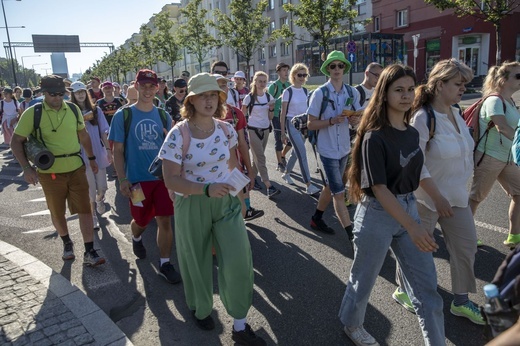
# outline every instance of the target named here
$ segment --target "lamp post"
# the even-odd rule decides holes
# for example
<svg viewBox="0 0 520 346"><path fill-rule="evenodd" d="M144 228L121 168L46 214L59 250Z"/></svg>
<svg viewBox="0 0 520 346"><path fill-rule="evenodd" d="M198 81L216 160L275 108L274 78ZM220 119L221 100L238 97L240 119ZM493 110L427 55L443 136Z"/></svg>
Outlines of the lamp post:
<svg viewBox="0 0 520 346"><path fill-rule="evenodd" d="M31 55L27 56L23 56L21 57L22 65L23 70L24 82L23 86L26 87L28 83L26 74L26 70L24 64L24 58L37 57L41 57L41 55Z"/></svg>
<svg viewBox="0 0 520 346"><path fill-rule="evenodd" d="M32 68L35 72L34 66L42 65L46 65L49 63L37 63L39 64L34 64L33 63Z"/></svg>
<svg viewBox="0 0 520 346"><path fill-rule="evenodd" d="M5 10L4 4L4 0L0 0L2 7L3 14L4 18L6 32L7 34L9 50L11 60L11 64L13 75L14 81L14 85L17 85L16 72L13 56L8 27ZM20 0L15 0L18 1L22 1Z"/></svg>

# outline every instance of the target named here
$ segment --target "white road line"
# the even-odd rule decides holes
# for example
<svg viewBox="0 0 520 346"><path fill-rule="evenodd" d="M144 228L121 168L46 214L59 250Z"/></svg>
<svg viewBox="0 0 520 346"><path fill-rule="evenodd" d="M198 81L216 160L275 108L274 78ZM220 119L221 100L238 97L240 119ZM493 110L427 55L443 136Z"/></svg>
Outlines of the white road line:
<svg viewBox="0 0 520 346"><path fill-rule="evenodd" d="M46 209L47 210L44 210L33 213L22 215L20 216L23 217L37 216L42 215L50 215L50 210Z"/></svg>
<svg viewBox="0 0 520 346"><path fill-rule="evenodd" d="M41 198L34 199L27 201L30 202L42 202L46 201L46 198L45 197L41 197Z"/></svg>
<svg viewBox="0 0 520 346"><path fill-rule="evenodd" d="M509 230L505 228L493 225L479 221L475 220L475 225L478 227L484 228L501 233L505 234L509 234Z"/></svg>

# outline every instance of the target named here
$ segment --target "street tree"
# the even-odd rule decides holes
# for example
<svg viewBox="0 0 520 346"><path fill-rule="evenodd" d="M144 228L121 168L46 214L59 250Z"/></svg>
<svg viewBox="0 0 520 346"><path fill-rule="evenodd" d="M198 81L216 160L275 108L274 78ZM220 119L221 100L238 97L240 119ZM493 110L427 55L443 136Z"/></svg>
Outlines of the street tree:
<svg viewBox="0 0 520 346"><path fill-rule="evenodd" d="M136 74L143 67L141 57L143 53L142 52L142 46L133 41L131 42L130 43L130 47L128 57L128 62L131 67Z"/></svg>
<svg viewBox="0 0 520 346"><path fill-rule="evenodd" d="M154 17L154 23L157 30L156 34L152 38L153 43L159 53L158 60L165 62L171 67L171 79L174 80L174 68L177 62L181 57L181 43L178 35L174 35L173 32L174 23L169 17L169 12L163 11Z"/></svg>
<svg viewBox="0 0 520 346"><path fill-rule="evenodd" d="M140 28L139 35L140 33L140 40L141 52L140 59L143 65L152 70L153 70L153 63L156 61L153 42L152 39L152 29L144 23Z"/></svg>
<svg viewBox="0 0 520 346"><path fill-rule="evenodd" d="M180 42L181 46L186 47L188 53L195 55L199 65L199 71L202 71L202 63L208 54L210 52L215 48L220 46L219 42L209 33L210 24L211 22L206 18L209 11L201 6L202 0L195 0L193 1L189 1L185 8L179 9L183 17L183 24L180 25L178 32L181 40Z"/></svg>
<svg viewBox="0 0 520 346"><path fill-rule="evenodd" d="M520 5L520 0L483 0L479 1L473 0L425 0L426 3L431 4L442 11L449 9L453 9L455 14L459 17L471 16L490 23L495 27L496 45L496 64L501 65L501 27L503 19L507 16L513 14Z"/></svg>
<svg viewBox="0 0 520 346"><path fill-rule="evenodd" d="M293 20L294 24L306 30L314 40L311 42L317 41L319 45L323 50L325 54L328 54L329 46L333 38L344 36L351 33L350 27L355 23L363 25L369 24L370 20L356 22L355 19L358 15L358 11L351 8L356 5L356 0L300 0L299 4L288 3L283 5L285 11L293 14ZM297 37L291 32L287 26L281 27L282 35L288 36L292 34L292 39L306 41L301 37Z"/></svg>
<svg viewBox="0 0 520 346"><path fill-rule="evenodd" d="M250 66L250 62L255 53L264 48L266 43L275 41L279 36L274 32L266 39L264 38L270 23L270 19L265 16L265 10L268 5L268 0L260 0L255 6L252 0L232 0L228 8L228 15L218 9L214 10L215 16L217 19L212 25L218 30L218 34L223 44L233 49L245 59L247 64L247 74L249 74Z"/></svg>

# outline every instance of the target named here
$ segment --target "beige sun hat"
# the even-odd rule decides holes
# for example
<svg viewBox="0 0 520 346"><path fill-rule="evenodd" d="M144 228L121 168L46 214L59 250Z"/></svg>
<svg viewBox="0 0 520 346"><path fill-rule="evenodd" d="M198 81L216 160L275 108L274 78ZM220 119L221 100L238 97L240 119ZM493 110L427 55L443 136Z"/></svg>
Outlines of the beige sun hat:
<svg viewBox="0 0 520 346"><path fill-rule="evenodd" d="M218 91L220 100L225 103L227 98L227 94L220 88L215 77L214 77L208 73L199 73L190 78L188 82L188 93L186 97L186 101L190 97L206 92L211 91Z"/></svg>

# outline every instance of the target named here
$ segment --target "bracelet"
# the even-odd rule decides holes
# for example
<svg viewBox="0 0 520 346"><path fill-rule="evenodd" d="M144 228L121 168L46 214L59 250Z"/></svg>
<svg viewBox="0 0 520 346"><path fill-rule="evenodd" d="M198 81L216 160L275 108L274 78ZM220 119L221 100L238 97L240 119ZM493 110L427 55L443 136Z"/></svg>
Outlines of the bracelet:
<svg viewBox="0 0 520 346"><path fill-rule="evenodd" d="M89 158L87 159L91 161L96 160L96 156L90 156L92 157L87 157Z"/></svg>
<svg viewBox="0 0 520 346"><path fill-rule="evenodd" d="M332 118L329 118L329 125L332 126L333 125L332 122Z"/></svg>
<svg viewBox="0 0 520 346"><path fill-rule="evenodd" d="M23 167L22 170L24 171L29 168L31 168L31 165L27 165Z"/></svg>
<svg viewBox="0 0 520 346"><path fill-rule="evenodd" d="M119 181L119 183L121 183L125 181L128 181L128 178L124 177L125 178L120 178Z"/></svg>
<svg viewBox="0 0 520 346"><path fill-rule="evenodd" d="M210 197L209 193L209 189L210 183L208 183L204 185L203 190L204 194L208 197Z"/></svg>

